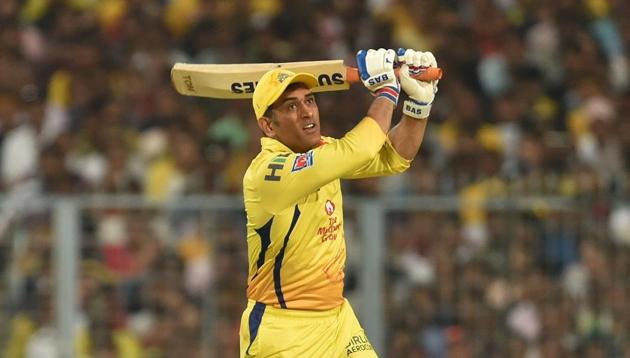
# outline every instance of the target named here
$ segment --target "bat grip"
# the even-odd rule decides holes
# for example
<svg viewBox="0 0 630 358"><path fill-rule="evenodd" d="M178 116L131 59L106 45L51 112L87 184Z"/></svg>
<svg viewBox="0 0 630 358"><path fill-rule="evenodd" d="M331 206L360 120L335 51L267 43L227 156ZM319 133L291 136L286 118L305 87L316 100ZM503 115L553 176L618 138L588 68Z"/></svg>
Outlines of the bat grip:
<svg viewBox="0 0 630 358"><path fill-rule="evenodd" d="M443 72L441 68L437 67L427 67L424 71L419 74L410 76L416 80L427 81L438 80L442 78ZM346 67L346 80L351 83L360 82L361 80L359 74L358 69L354 67ZM400 69L396 67L395 73L398 78Z"/></svg>

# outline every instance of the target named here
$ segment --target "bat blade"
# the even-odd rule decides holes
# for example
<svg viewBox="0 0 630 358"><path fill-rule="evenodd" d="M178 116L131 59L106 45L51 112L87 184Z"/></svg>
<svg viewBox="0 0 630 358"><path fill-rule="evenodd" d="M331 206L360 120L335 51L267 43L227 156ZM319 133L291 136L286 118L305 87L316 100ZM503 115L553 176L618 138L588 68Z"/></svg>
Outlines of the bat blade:
<svg viewBox="0 0 630 358"><path fill-rule="evenodd" d="M245 99L252 98L255 86L264 73L273 68L282 67L297 72L305 72L313 74L318 80L319 86L313 88L313 92L348 90L350 84L347 80L346 67L341 60L327 60L325 61L313 61L278 63L221 64L196 64L176 63L171 70L171 79L176 91L182 95L227 99Z"/></svg>

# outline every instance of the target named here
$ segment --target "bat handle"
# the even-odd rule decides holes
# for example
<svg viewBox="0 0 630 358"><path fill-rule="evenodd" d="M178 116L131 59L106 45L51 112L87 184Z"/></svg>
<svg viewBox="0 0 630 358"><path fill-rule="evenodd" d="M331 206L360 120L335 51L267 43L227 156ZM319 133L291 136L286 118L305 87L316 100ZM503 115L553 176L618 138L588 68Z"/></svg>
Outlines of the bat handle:
<svg viewBox="0 0 630 358"><path fill-rule="evenodd" d="M437 67L427 67L424 71L419 74L410 76L416 80L427 81L438 80L442 78L443 72L441 68ZM346 80L351 83L360 82L360 78L359 73L357 68L353 67L346 67ZM395 73L398 78L399 75L399 68L395 68Z"/></svg>

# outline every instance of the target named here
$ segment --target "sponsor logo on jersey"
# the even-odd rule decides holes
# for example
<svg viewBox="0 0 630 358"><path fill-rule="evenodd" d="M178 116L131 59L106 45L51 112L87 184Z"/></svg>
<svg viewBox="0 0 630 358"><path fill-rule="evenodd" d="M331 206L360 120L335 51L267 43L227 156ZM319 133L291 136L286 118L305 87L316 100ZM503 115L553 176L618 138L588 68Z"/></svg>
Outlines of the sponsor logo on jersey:
<svg viewBox="0 0 630 358"><path fill-rule="evenodd" d="M325 210L325 211L329 216L333 214L335 209L335 206L333 202L329 200L327 200L324 206Z"/></svg>
<svg viewBox="0 0 630 358"><path fill-rule="evenodd" d="M295 159L291 171L294 172L299 171L312 166L314 163L313 153L314 152L310 151L309 152L302 154L298 155Z"/></svg>
<svg viewBox="0 0 630 358"><path fill-rule="evenodd" d="M372 351L373 348L364 333L363 335L357 335L353 336L349 342L346 347L346 356L350 356L354 353L365 351Z"/></svg>
<svg viewBox="0 0 630 358"><path fill-rule="evenodd" d="M322 243L329 241L333 241L337 239L338 233L341 227L341 223L336 216L332 216L328 219L328 223L324 226L318 228L317 235L319 235Z"/></svg>
<svg viewBox="0 0 630 358"><path fill-rule="evenodd" d="M267 167L270 171L264 178L265 181L280 181L281 177L275 172L280 171L284 168L284 165L289 154L281 154L272 159Z"/></svg>

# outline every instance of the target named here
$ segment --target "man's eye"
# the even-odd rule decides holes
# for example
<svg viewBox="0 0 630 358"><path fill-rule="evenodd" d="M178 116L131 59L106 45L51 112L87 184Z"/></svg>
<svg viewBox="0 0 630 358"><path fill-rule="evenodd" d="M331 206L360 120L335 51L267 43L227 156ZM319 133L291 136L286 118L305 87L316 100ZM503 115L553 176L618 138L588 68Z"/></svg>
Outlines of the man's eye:
<svg viewBox="0 0 630 358"><path fill-rule="evenodd" d="M307 104L310 105L314 103L315 102L314 98L307 98L306 101Z"/></svg>
<svg viewBox="0 0 630 358"><path fill-rule="evenodd" d="M290 110L294 110L297 109L297 104L293 103L292 103L288 105L288 109Z"/></svg>

